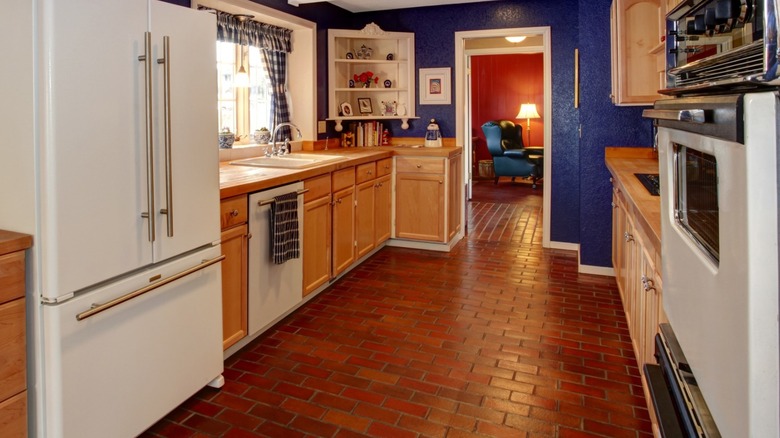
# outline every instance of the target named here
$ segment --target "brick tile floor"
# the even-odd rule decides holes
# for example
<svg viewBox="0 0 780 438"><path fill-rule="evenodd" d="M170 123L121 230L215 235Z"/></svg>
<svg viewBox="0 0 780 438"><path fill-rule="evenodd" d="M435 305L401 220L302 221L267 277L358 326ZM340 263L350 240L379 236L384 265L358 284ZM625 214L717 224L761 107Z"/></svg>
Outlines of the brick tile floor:
<svg viewBox="0 0 780 438"><path fill-rule="evenodd" d="M221 390L203 389L147 431L145 437L417 437L651 437L650 422L616 284L612 278L578 274L576 253L542 248L541 190L535 191L524 185L500 182L498 186L477 183L469 210L469 235L449 253L392 248L382 250L226 362L225 371L226 384Z"/></svg>

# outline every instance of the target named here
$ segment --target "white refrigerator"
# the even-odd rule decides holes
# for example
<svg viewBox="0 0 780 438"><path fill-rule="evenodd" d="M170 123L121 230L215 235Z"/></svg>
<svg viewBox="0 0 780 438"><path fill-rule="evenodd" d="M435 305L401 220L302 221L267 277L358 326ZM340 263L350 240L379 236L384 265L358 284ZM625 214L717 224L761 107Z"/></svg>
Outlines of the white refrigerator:
<svg viewBox="0 0 780 438"><path fill-rule="evenodd" d="M36 141L36 244L33 264L39 292L33 313L36 435L47 437L131 437L137 435L211 381L218 382L222 371L221 291L215 46L216 28L214 15L152 0L37 0L35 9Z"/></svg>

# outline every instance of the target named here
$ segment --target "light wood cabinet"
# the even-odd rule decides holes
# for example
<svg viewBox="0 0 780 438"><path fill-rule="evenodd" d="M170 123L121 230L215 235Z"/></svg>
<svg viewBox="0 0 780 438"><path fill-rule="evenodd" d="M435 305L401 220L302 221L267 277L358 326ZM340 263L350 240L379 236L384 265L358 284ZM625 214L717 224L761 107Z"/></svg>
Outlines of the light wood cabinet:
<svg viewBox="0 0 780 438"><path fill-rule="evenodd" d="M638 225L634 207L616 184L613 188L612 231L612 260L628 326L633 349L643 380L643 388L648 401L651 400L647 383L644 377L644 363L656 363L654 356L654 339L660 323L667 321L663 309L662 280L659 269L660 263L660 252L652 245L648 244L649 239ZM648 402L651 420L655 422L653 402Z"/></svg>
<svg viewBox="0 0 780 438"><path fill-rule="evenodd" d="M27 437L26 338L25 275L25 250L31 246L32 238L26 235L4 231L0 231L0 437Z"/></svg>
<svg viewBox="0 0 780 438"><path fill-rule="evenodd" d="M304 195L303 246L303 296L306 296L328 281L331 277L331 219L332 215L331 206L331 175L327 174L305 180L304 188L308 190Z"/></svg>
<svg viewBox="0 0 780 438"><path fill-rule="evenodd" d="M350 266L356 259L355 226L355 168L349 167L332 173L332 185L333 189L332 202L332 276L336 277Z"/></svg>
<svg viewBox="0 0 780 438"><path fill-rule="evenodd" d="M222 314L223 336L223 351L248 335L247 305L248 259L248 240L249 236L247 221L248 200L246 195L226 199L221 202L221 222L222 226L221 241L221 250L225 258L221 265L222 273Z"/></svg>
<svg viewBox="0 0 780 438"><path fill-rule="evenodd" d="M377 178L375 185L375 221L374 234L375 246L379 246L391 237L392 227L392 176L388 174Z"/></svg>
<svg viewBox="0 0 780 438"><path fill-rule="evenodd" d="M460 230L461 179L461 155L450 158L416 157L396 157L396 185L395 238L445 243Z"/></svg>
<svg viewBox="0 0 780 438"><path fill-rule="evenodd" d="M355 232L357 259L367 254L376 247L375 231L376 221L376 181L372 179L356 186L355 227Z"/></svg>
<svg viewBox="0 0 780 438"><path fill-rule="evenodd" d="M448 185L447 226L447 240L451 240L461 230L461 206L463 203L463 193L462 156L459 155L449 160L447 177Z"/></svg>
<svg viewBox="0 0 780 438"><path fill-rule="evenodd" d="M328 92L329 100L328 119L336 121L336 131L342 131L342 122L356 121L396 119L402 120L402 129L408 129L408 120L415 118L415 62L414 33L404 32L387 32L372 23L361 30L328 29ZM370 86L364 89L362 82L354 80L354 76L370 71L379 82L371 81ZM367 115L359 111L358 98L370 98L373 112ZM395 112L386 112L383 102L393 102L395 108ZM346 115L342 110L343 102L352 106L352 113Z"/></svg>
<svg viewBox="0 0 780 438"><path fill-rule="evenodd" d="M661 7L661 0L613 0L611 14L612 102L617 105L650 105L661 97L657 91L660 87L657 67L659 50L664 52L660 38L663 33L659 26L659 20L665 9Z"/></svg>

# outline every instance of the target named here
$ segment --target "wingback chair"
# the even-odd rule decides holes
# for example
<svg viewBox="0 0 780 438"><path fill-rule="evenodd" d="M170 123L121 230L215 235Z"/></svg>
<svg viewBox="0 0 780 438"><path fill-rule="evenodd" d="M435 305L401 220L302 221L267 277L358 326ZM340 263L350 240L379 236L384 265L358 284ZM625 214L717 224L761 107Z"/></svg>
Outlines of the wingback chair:
<svg viewBox="0 0 780 438"><path fill-rule="evenodd" d="M488 149L492 156L495 176L494 184L498 184L499 177L504 176L512 177L512 181L517 177L531 177L534 189L536 186L537 180L541 178L541 165L536 164L536 160L529 160L528 152L524 147L522 137L522 126L507 120L487 121L482 127L486 140Z"/></svg>

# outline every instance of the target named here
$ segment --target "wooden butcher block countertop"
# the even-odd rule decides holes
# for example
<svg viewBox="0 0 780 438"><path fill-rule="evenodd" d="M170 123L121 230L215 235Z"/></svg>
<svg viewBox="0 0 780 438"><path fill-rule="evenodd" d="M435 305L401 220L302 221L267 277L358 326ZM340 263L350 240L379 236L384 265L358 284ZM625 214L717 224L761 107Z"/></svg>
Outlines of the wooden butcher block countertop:
<svg viewBox="0 0 780 438"><path fill-rule="evenodd" d="M650 243L659 254L661 249L660 239L661 235L661 215L660 196L652 196L634 174L639 173L659 173L659 166L656 154L649 148L607 147L605 157L606 165L613 177L615 186L619 188L627 200L627 207L636 219L635 226L640 227L650 239Z"/></svg>
<svg viewBox="0 0 780 438"><path fill-rule="evenodd" d="M266 189L306 179L372 161L395 156L417 156L451 158L463 152L461 147L424 148L416 148L401 146L381 147L355 148L341 148L326 150L295 152L300 154L310 153L321 155L330 154L348 157L340 161L327 163L302 169L288 169L264 167L254 167L230 164L230 161L220 162L220 195L222 199Z"/></svg>

